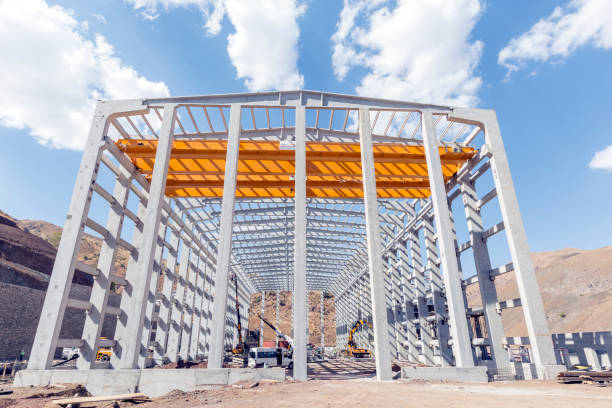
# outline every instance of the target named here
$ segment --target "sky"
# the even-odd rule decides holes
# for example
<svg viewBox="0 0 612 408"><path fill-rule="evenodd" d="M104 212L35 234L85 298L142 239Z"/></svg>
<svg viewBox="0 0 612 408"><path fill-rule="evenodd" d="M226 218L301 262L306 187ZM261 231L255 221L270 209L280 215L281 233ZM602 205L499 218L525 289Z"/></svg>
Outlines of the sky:
<svg viewBox="0 0 612 408"><path fill-rule="evenodd" d="M19 219L40 219L63 225L96 100L273 90L308 89L437 104L496 109L532 252L571 248L592 249L612 244L612 130L609 119L612 102L612 0L533 1L451 0L347 0L341 1L305 0L0 0L0 209Z"/></svg>

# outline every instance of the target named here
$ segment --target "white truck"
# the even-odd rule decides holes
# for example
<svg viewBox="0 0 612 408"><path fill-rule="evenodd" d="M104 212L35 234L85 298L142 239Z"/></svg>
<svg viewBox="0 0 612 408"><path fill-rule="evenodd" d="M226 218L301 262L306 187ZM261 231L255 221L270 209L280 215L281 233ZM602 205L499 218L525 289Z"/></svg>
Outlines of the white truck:
<svg viewBox="0 0 612 408"><path fill-rule="evenodd" d="M285 348L259 347L249 349L248 362L248 367L252 368L261 367L286 367L293 370L292 351Z"/></svg>

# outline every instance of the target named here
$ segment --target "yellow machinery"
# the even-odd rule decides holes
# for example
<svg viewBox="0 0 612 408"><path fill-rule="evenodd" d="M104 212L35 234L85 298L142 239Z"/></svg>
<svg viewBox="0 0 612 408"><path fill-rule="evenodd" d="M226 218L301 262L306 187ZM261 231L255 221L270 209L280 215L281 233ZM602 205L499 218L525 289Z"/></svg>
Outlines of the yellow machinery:
<svg viewBox="0 0 612 408"><path fill-rule="evenodd" d="M233 354L246 356L248 352L248 348L245 344L242 335L242 330L240 312L240 308L238 290L238 281L237 277L234 273L231 278L235 283L235 303L237 319L238 343L235 348L231 350Z"/></svg>
<svg viewBox="0 0 612 408"><path fill-rule="evenodd" d="M349 332L347 349L342 352L348 357L358 357L356 358L365 357L372 357L371 351L367 349L363 348L358 348L353 338L354 335L358 328L363 325L368 325L371 329L373 325L365 320L358 320Z"/></svg>

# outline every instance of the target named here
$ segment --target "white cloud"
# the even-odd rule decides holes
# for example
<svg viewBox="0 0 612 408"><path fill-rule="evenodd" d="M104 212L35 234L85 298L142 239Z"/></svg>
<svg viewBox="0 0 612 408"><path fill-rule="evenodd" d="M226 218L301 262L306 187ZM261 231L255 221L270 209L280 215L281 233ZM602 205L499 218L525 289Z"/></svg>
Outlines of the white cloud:
<svg viewBox="0 0 612 408"><path fill-rule="evenodd" d="M154 20L158 18L160 9L167 11L176 8L182 7L184 8L195 7L199 9L203 15L206 21L205 26L208 34L213 35L218 34L221 29L221 24L224 14L224 9L223 0L125 0L131 3L136 10L140 10L143 17L149 20Z"/></svg>
<svg viewBox="0 0 612 408"><path fill-rule="evenodd" d="M236 31L228 36L228 43L227 50L240 78L246 78L245 83L246 87L252 91L275 89L299 89L303 87L304 80L297 67L298 54L297 45L300 32L296 19L305 12L305 6L297 4L296 0L252 0L248 2L249 6L245 7L244 1L238 0L228 0L226 4L227 13Z"/></svg>
<svg viewBox="0 0 612 408"><path fill-rule="evenodd" d="M96 35L94 41L89 41L79 32L81 25L70 12L58 6L49 7L43 0L4 1L0 7L0 100L0 125L27 130L42 144L58 148L80 149L84 146L96 101L103 98L114 99L168 96L169 92L164 82L151 82L123 62L116 56L112 46L100 35Z"/></svg>
<svg viewBox="0 0 612 408"><path fill-rule="evenodd" d="M353 66L365 68L367 72L356 89L359 94L378 97L393 98L429 103L473 106L478 103L477 94L483 81L475 72L482 53L483 42L470 40L472 30L483 10L479 0L419 0L400 2L381 0L345 0L336 31L332 37L333 52L332 61L336 76L342 81Z"/></svg>
<svg viewBox="0 0 612 408"><path fill-rule="evenodd" d="M227 52L237 72L237 76L244 79L245 86L252 91L276 89L284 90L303 88L304 80L297 67L298 55L298 41L300 32L297 20L306 11L306 6L299 0L128 0L145 18L154 19L158 17L160 10L166 11L178 7L197 7L203 14L207 34L212 35L218 34L222 27L223 16L227 15L235 30L228 38Z"/></svg>
<svg viewBox="0 0 612 408"><path fill-rule="evenodd" d="M564 7L556 7L549 16L538 21L530 30L518 37L511 40L508 45L501 50L498 56L498 62L508 69L507 79L511 73L524 67L531 60L542 62L566 58L580 47L591 46L598 48L608 49L612 48L612 0L572 0Z"/></svg>
<svg viewBox="0 0 612 408"><path fill-rule="evenodd" d="M104 24L109 24L104 16L105 15L97 14L93 14L92 16L97 20L103 23Z"/></svg>
<svg viewBox="0 0 612 408"><path fill-rule="evenodd" d="M609 145L602 150L597 152L589 163L589 168L596 170L604 170L612 172L612 145Z"/></svg>

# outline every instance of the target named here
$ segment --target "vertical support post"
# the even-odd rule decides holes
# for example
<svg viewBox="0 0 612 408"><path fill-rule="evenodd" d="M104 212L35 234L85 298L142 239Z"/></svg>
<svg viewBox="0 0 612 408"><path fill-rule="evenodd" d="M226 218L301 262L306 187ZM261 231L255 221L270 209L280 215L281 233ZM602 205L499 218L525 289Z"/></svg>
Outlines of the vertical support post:
<svg viewBox="0 0 612 408"><path fill-rule="evenodd" d="M167 357L166 350L167 342L169 334L171 322L171 310L174 299L172 293L174 284L177 280L177 275L176 271L178 251L180 242L179 233L174 229L170 227L170 248L168 252L168 257L166 266L163 271L164 275L162 294L158 315L158 319L156 335L156 342L154 356L154 360L161 365Z"/></svg>
<svg viewBox="0 0 612 408"><path fill-rule="evenodd" d="M261 296L260 313L261 317L265 318L265 291L261 291ZM264 336L264 332L265 328L263 320L260 319L260 328L259 347L263 347Z"/></svg>
<svg viewBox="0 0 612 408"><path fill-rule="evenodd" d="M210 344L210 351L208 361L208 368L222 368L224 350L223 343L225 327L229 273L232 245L232 238L238 157L239 156L241 104L232 104L230 110L230 117L226 158L226 164L220 226L219 240L215 281L215 294L213 304L213 309Z"/></svg>
<svg viewBox="0 0 612 408"><path fill-rule="evenodd" d="M181 252L179 267L179 274L175 294L173 301L170 322L170 331L168 336L167 355L170 362L177 362L179 357L180 347L180 336L182 332L184 323L182 317L184 309L185 288L187 283L187 277L191 247L185 240ZM186 222L187 228L191 229L191 224Z"/></svg>
<svg viewBox="0 0 612 408"><path fill-rule="evenodd" d="M378 217L377 196L375 172L369 108L361 107L359 111L359 127L364 197L367 239L368 263L370 274L371 295L375 348L375 354L377 377L379 381L392 380L390 351L387 325L386 321L385 282Z"/></svg>
<svg viewBox="0 0 612 408"><path fill-rule="evenodd" d="M198 259L196 250L192 250L188 262L188 276L185 289L185 298L183 304L183 321L181 339L180 350L179 355L183 361L188 361L192 360L191 339L194 333L193 316L194 318L194 298L197 282L197 265Z"/></svg>
<svg viewBox="0 0 612 408"><path fill-rule="evenodd" d="M414 321L416 317L414 312L413 299L414 292L411 285L409 262L407 251L406 242L401 242L400 247L399 257L401 265L401 273L403 296L402 306L405 319L405 335L408 347L407 357L409 361L414 363L418 362L417 337L415 325Z"/></svg>
<svg viewBox="0 0 612 408"><path fill-rule="evenodd" d="M197 276L197 282L194 290L193 317L192 328L191 333L190 356L193 361L197 361L201 358L200 347L199 347L201 332L202 308L201 310L202 302L202 298L205 282L205 263L200 256L198 257L196 270Z"/></svg>
<svg viewBox="0 0 612 408"><path fill-rule="evenodd" d="M279 328L280 310L280 292L278 289L276 292L275 313L275 324L277 328ZM275 331L275 339L276 347L278 347L279 340L279 336Z"/></svg>
<svg viewBox="0 0 612 408"><path fill-rule="evenodd" d="M432 335L427 319L428 314L427 293L425 283L424 271L418 231L414 230L409 233L409 243L412 261L413 277L415 281L415 296L417 303L418 322L421 341L421 348L422 362L425 364L434 364L433 350L431 345Z"/></svg>
<svg viewBox="0 0 612 408"><path fill-rule="evenodd" d="M477 194L475 189L474 182L467 180L462 180L460 187L462 192L468 231L470 236L470 240L474 259L480 293L487 329L492 360L497 368L505 368L509 366L509 361L502 343L504 339L504 330L501 315L497 313L497 307L498 297L494 281L490 277L489 272L492 268L486 241L483 237L484 228L480 210L477 205Z"/></svg>
<svg viewBox="0 0 612 408"><path fill-rule="evenodd" d="M101 151L101 143L108 127L108 118L100 101L96 108L90 129L88 138L80 165L67 216L52 272L28 363L28 369L47 369L51 366L64 315L74 273L74 269L83 231L83 226L87 218L93 191L92 186L97 176Z"/></svg>
<svg viewBox="0 0 612 408"><path fill-rule="evenodd" d="M324 353L325 341L325 326L324 322L325 312L324 300L325 302L324 295L324 291L321 291L320 306L320 313L321 317L320 321L321 333L321 346Z"/></svg>
<svg viewBox="0 0 612 408"><path fill-rule="evenodd" d="M427 262L427 268L430 272L430 285L435 317L435 321L440 359L441 366L449 366L453 364L453 357L448 344L449 338L449 328L445 318L446 310L446 304L443 294L443 287L442 280L440 275L439 260L437 252L432 221L428 214L425 214L422 221ZM468 342L471 346L471 337Z"/></svg>
<svg viewBox="0 0 612 408"><path fill-rule="evenodd" d="M163 220L160 224L158 236L155 246L156 248L149 286L149 289L145 297L146 304L141 337L141 345L137 365L141 368L147 368L150 361L148 353L153 323L155 304L155 300L157 296L158 288L158 280L161 270L163 251L163 245L162 243L165 238L167 227L163 225Z"/></svg>
<svg viewBox="0 0 612 408"><path fill-rule="evenodd" d="M435 217L437 234L440 251L440 258L444 273L444 281L449 312L450 328L453 340L453 349L456 365L460 367L472 367L474 364L466 317L466 313L461 285L461 279L459 275L456 251L450 223L450 215L439 153L438 140L431 110L422 110L422 130L432 201Z"/></svg>
<svg viewBox="0 0 612 408"><path fill-rule="evenodd" d="M306 161L305 106L296 106L295 117L295 207L294 236L295 240L294 257L294 341L295 345L294 354L294 379L298 381L307 381L307 346L308 318L307 299L306 266L307 249L306 244Z"/></svg>
<svg viewBox="0 0 612 408"><path fill-rule="evenodd" d="M145 315L146 302L151 278L163 202L173 137L176 112L174 104L165 104L164 108L161 128L158 142L148 200L145 215L143 221L142 244L138 250L138 258L136 266L127 272L126 278L128 285L122 296L121 307L124 314L118 321L115 338L117 344L111 359L111 365L116 368L132 369L137 368L141 345L141 339Z"/></svg>

